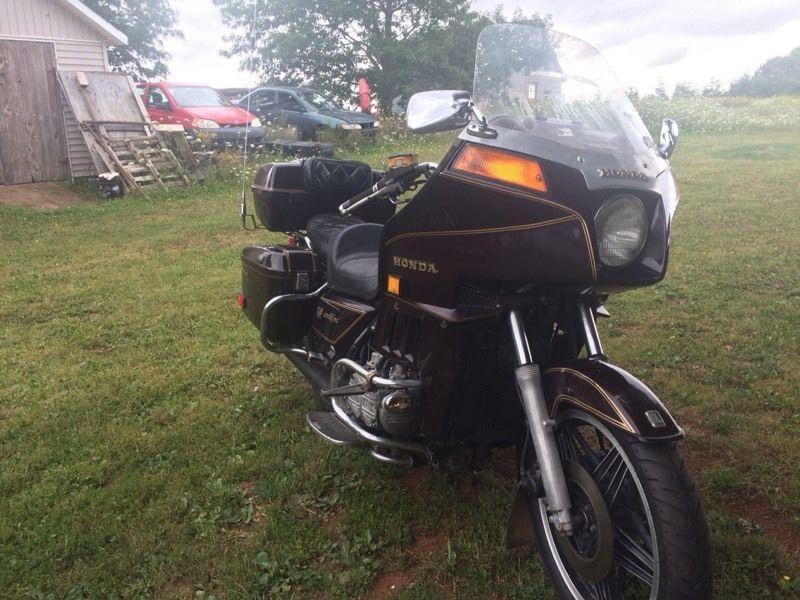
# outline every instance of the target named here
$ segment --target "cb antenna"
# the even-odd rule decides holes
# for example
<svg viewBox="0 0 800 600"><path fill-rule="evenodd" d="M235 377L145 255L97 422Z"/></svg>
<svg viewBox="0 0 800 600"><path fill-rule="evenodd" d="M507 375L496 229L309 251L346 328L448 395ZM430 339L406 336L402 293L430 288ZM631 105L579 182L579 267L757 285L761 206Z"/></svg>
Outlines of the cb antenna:
<svg viewBox="0 0 800 600"><path fill-rule="evenodd" d="M252 231L258 228L254 215L248 213L246 195L246 174L248 155L250 121L248 120L245 125L245 137L243 151L241 178L241 187L240 210L241 225L245 230ZM248 56L248 71L250 76L247 95L246 110L249 116L250 112L252 92L254 88L253 83L253 56L256 51L256 31L258 19L258 4L259 0L253 0L253 14L250 31L251 35L251 50Z"/></svg>

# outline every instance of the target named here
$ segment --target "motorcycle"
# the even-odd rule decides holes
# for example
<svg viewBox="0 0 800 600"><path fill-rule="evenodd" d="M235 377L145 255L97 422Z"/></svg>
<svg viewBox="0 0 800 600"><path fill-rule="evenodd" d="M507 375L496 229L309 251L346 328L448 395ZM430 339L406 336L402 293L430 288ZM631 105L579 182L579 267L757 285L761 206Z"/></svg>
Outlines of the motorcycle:
<svg viewBox="0 0 800 600"><path fill-rule="evenodd" d="M239 305L259 331L264 348L284 356L309 380L323 407L306 415L310 429L330 443L364 449L379 461L409 468L474 469L496 448L517 448L518 483L505 538L509 547L535 543L558 594L565 598L708 598L711 593L708 528L693 484L675 445L685 434L656 395L638 379L608 360L595 321L609 315L603 305L611 294L658 283L667 270L671 222L680 198L669 161L678 137L677 124L666 118L657 145L600 54L584 41L551 30L505 23L484 29L477 45L474 93L450 90L418 93L409 100L406 124L416 133L463 130L439 164L419 162L414 154L392 156L383 172L358 162L316 157L261 166L252 187L256 215L264 228L288 234L288 244L245 248Z"/></svg>

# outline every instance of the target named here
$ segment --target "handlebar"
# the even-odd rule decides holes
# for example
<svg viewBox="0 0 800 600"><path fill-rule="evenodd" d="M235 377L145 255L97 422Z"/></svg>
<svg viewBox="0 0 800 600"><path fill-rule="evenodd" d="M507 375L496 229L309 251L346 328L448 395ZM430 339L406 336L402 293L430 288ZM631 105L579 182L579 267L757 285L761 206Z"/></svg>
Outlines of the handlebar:
<svg viewBox="0 0 800 600"><path fill-rule="evenodd" d="M385 176L368 190L345 201L338 207L339 213L345 216L376 197L394 196L396 201L396 196L413 187L420 182L416 179L422 174L427 180L438 167L437 163L427 162L411 167L396 169L394 173L388 171Z"/></svg>

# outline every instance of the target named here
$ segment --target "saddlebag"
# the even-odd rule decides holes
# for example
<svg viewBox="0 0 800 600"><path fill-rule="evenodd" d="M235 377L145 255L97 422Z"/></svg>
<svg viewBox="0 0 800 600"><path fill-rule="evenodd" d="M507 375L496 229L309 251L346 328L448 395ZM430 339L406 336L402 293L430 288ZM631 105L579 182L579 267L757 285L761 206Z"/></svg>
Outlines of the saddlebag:
<svg viewBox="0 0 800 600"><path fill-rule="evenodd" d="M322 277L316 256L310 250L273 246L266 247L258 246L245 247L242 253L242 282L240 304L251 322L260 329L263 308L269 300L277 296L289 294L306 294L315 290L321 285Z"/></svg>
<svg viewBox="0 0 800 600"><path fill-rule="evenodd" d="M288 232L304 230L309 219L317 214L338 213L338 207L342 202L367 190L379 179L380 173L375 172L365 163L318 157L293 162L264 164L257 172L252 187L256 215L263 226L272 231ZM386 199L369 202L354 213L367 222L383 223L394 214L394 206Z"/></svg>

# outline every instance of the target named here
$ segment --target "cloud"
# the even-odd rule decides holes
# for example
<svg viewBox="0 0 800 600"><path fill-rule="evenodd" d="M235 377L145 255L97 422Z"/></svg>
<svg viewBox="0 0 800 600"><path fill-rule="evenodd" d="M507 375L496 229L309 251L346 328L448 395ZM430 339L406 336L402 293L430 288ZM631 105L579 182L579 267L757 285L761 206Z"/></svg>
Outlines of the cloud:
<svg viewBox="0 0 800 600"><path fill-rule="evenodd" d="M728 0L724 1L666 0L657 3L643 0L616 0L612 3L590 0L473 0L473 7L486 12L503 3L508 14L515 9L552 15L557 30L580 37L599 49L606 57L624 85L632 85L644 91L653 89L659 80L670 86L680 81L687 81L699 87L715 77L725 85L745 73L750 73L770 57L786 54L800 44L800 7L797 0ZM227 46L223 38L231 31L223 24L218 10L211 0L173 0L178 8L185 40L168 40L167 49L172 54L170 79L206 83L220 87L248 86L254 81L254 76L240 71L238 60L221 57L220 52Z"/></svg>
<svg viewBox="0 0 800 600"><path fill-rule="evenodd" d="M624 85L633 85L643 90L652 90L660 79L669 87L682 80L701 86L714 77L726 84L746 73L752 71L769 58L786 53L800 44L800 7L797 0L728 0L724 1L668 0L656 3L639 0L616 0L612 3L593 0L543 0L539 1L505 0L507 14L518 8L528 13L535 12L552 15L555 29L582 38L600 50L607 58ZM498 0L477 0L473 3L482 10L489 10L502 2Z"/></svg>
<svg viewBox="0 0 800 600"><path fill-rule="evenodd" d="M678 48L670 49L663 53L661 55L647 63L647 67L657 67L670 65L676 63L685 57L690 50L686 47Z"/></svg>
<svg viewBox="0 0 800 600"><path fill-rule="evenodd" d="M165 46L172 56L169 62L170 71L169 80L190 83L202 83L218 87L247 87L255 83L252 75L241 70L238 59L223 57L220 52L227 47L223 37L231 32L224 24L218 9L210 0L173 0L179 14L180 27L185 35L183 40L169 40Z"/></svg>

